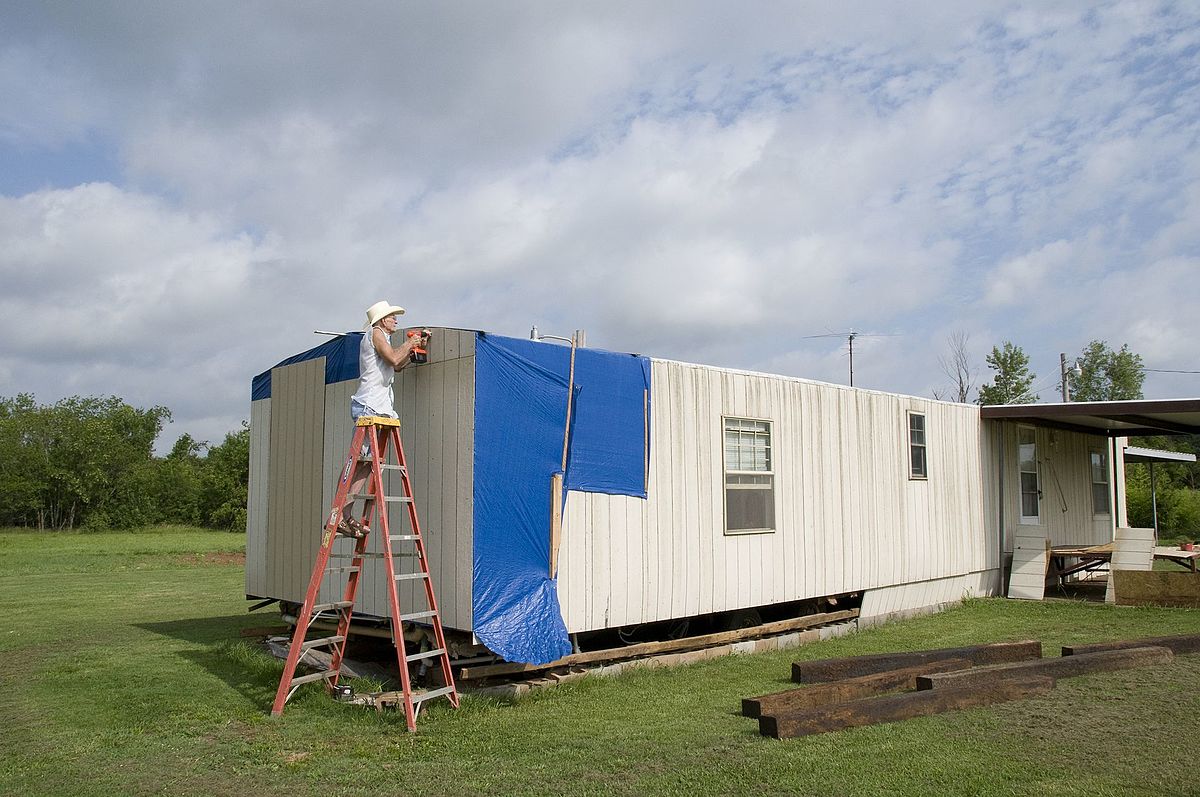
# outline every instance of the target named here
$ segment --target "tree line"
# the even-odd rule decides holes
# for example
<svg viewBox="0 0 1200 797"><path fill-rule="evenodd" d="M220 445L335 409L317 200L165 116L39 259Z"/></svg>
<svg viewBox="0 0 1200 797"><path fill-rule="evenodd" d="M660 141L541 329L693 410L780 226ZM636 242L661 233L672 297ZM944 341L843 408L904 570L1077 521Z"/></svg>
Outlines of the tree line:
<svg viewBox="0 0 1200 797"><path fill-rule="evenodd" d="M1079 402L1135 400L1144 398L1145 370L1141 356L1131 351L1126 343L1114 350L1105 340L1090 341L1059 378L1058 390L1062 390L1062 379L1067 378L1069 400ZM1159 527L1164 533L1200 535L1200 463L1163 464L1155 466L1155 489ZM1010 341L1005 341L984 357L992 378L979 386L974 402L982 405L1034 403L1041 398L1033 387L1038 376L1031 369L1029 357L1021 348ZM950 354L939 357L939 364L954 386L948 391L935 391L936 398L970 402L975 374L970 364L965 333L957 333L948 340ZM1137 527L1154 526L1149 469L1143 465L1128 465L1126 469L1127 512L1130 524ZM1131 445L1200 454L1200 435L1131 437Z"/></svg>
<svg viewBox="0 0 1200 797"><path fill-rule="evenodd" d="M166 457L154 456L154 444L171 414L166 407L136 408L116 397L70 397L49 405L40 405L30 393L0 399L0 526L56 530L80 528L128 528L161 523L178 523L234 530L245 529L249 463L249 426L227 434L221 444L208 445L183 434Z"/></svg>

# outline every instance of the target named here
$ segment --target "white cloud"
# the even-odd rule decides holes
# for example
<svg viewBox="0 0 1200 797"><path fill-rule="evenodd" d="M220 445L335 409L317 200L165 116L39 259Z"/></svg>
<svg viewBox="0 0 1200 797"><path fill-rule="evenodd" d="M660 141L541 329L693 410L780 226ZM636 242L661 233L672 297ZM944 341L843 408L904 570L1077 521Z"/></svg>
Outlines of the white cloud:
<svg viewBox="0 0 1200 797"><path fill-rule="evenodd" d="M1197 13L1186 8L1139 3L906 7L877 3L747 9L720 3L609 4L597 10L559 4L356 5L352 10L287 3L194 6L100 4L23 7L0 36L0 92L14 100L0 110L0 157L47 157L93 135L115 142L123 179L0 197L0 392L117 392L139 402L171 405L181 431L196 422L210 439L245 415L249 376L316 342L308 329L357 327L364 307L382 296L410 307L410 320L523 334L533 322L554 333L585 327L593 344L844 382L845 341L804 337L829 330L904 333L897 338L862 339L860 385L925 393L942 382L935 360L949 331L968 329L979 354L1009 338L1037 357L1035 371L1052 372L1058 353L1098 336L1167 361L1192 355L1169 341L1195 337L1193 276L1200 223Z"/></svg>

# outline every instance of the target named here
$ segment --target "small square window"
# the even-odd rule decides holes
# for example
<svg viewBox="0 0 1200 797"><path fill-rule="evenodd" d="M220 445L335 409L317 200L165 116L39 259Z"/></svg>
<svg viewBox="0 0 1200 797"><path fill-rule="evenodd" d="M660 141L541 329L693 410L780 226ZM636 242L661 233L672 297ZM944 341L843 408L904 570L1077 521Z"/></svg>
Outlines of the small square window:
<svg viewBox="0 0 1200 797"><path fill-rule="evenodd" d="M926 415L909 411L908 416L909 458L910 466L909 479L928 479L928 473L926 430Z"/></svg>

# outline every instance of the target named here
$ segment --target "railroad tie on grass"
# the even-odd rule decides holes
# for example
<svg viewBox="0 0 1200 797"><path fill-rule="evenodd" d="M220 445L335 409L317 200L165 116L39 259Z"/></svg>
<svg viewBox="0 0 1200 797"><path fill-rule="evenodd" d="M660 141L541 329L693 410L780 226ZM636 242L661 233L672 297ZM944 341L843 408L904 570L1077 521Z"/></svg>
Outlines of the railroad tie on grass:
<svg viewBox="0 0 1200 797"><path fill-rule="evenodd" d="M1009 663L955 672L947 672L917 676L917 690L939 690L945 688L983 688L995 682L1016 677L1043 676L1056 679L1168 663L1175 655L1166 647L1142 647L1121 650L1107 651L1022 662Z"/></svg>
<svg viewBox="0 0 1200 797"><path fill-rule="evenodd" d="M1040 640L1015 641L954 648L879 654L797 662L792 664L792 680L799 683L823 683L857 677L954 658L966 659L976 666L1039 659L1042 654Z"/></svg>
<svg viewBox="0 0 1200 797"><path fill-rule="evenodd" d="M916 678L921 675L967 669L973 666L971 660L960 658L940 660L878 673L782 691L742 700L742 713L744 717L757 718L765 714L776 714L874 696L898 690L912 690L916 688Z"/></svg>
<svg viewBox="0 0 1200 797"><path fill-rule="evenodd" d="M1131 640L1120 640L1062 647L1062 656L1082 655L1098 652L1144 647L1164 647L1169 649L1177 655L1200 653L1200 635L1190 634L1147 638Z"/></svg>
<svg viewBox="0 0 1200 797"><path fill-rule="evenodd" d="M1054 680L1050 677L1021 675L994 681L981 687L950 688L890 695L759 717L759 730L762 735L783 739L901 720L1026 698L1047 693L1053 689Z"/></svg>

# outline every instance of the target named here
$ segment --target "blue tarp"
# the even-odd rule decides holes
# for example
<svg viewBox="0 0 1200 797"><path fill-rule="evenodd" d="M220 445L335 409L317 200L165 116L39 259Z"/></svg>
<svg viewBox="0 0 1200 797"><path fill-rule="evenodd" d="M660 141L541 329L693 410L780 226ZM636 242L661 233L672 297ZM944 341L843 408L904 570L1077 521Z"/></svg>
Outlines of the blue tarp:
<svg viewBox="0 0 1200 797"><path fill-rule="evenodd" d="M290 365L321 357L326 357L325 383L329 384L359 378L359 350L363 332L351 332L334 338L318 346L277 363L273 368ZM271 397L271 368L255 377L252 382L252 402Z"/></svg>
<svg viewBox="0 0 1200 797"><path fill-rule="evenodd" d="M473 624L477 638L508 661L542 664L569 654L570 645L549 565L550 478L561 469L570 363L570 347L479 333L477 337L475 378ZM650 371L647 358L592 349L577 349L571 427L565 489L646 497ZM275 367L326 357L326 385L359 377L358 354L362 333L354 331L279 362ZM271 397L271 369L253 378L252 401Z"/></svg>
<svg viewBox="0 0 1200 797"><path fill-rule="evenodd" d="M508 661L543 664L569 654L570 645L549 566L550 480L561 469L571 349L557 345L479 334L476 347L474 499L473 626L477 638ZM576 354L570 445L565 481L566 489L645 497L649 404L649 364L646 358L582 348Z"/></svg>

